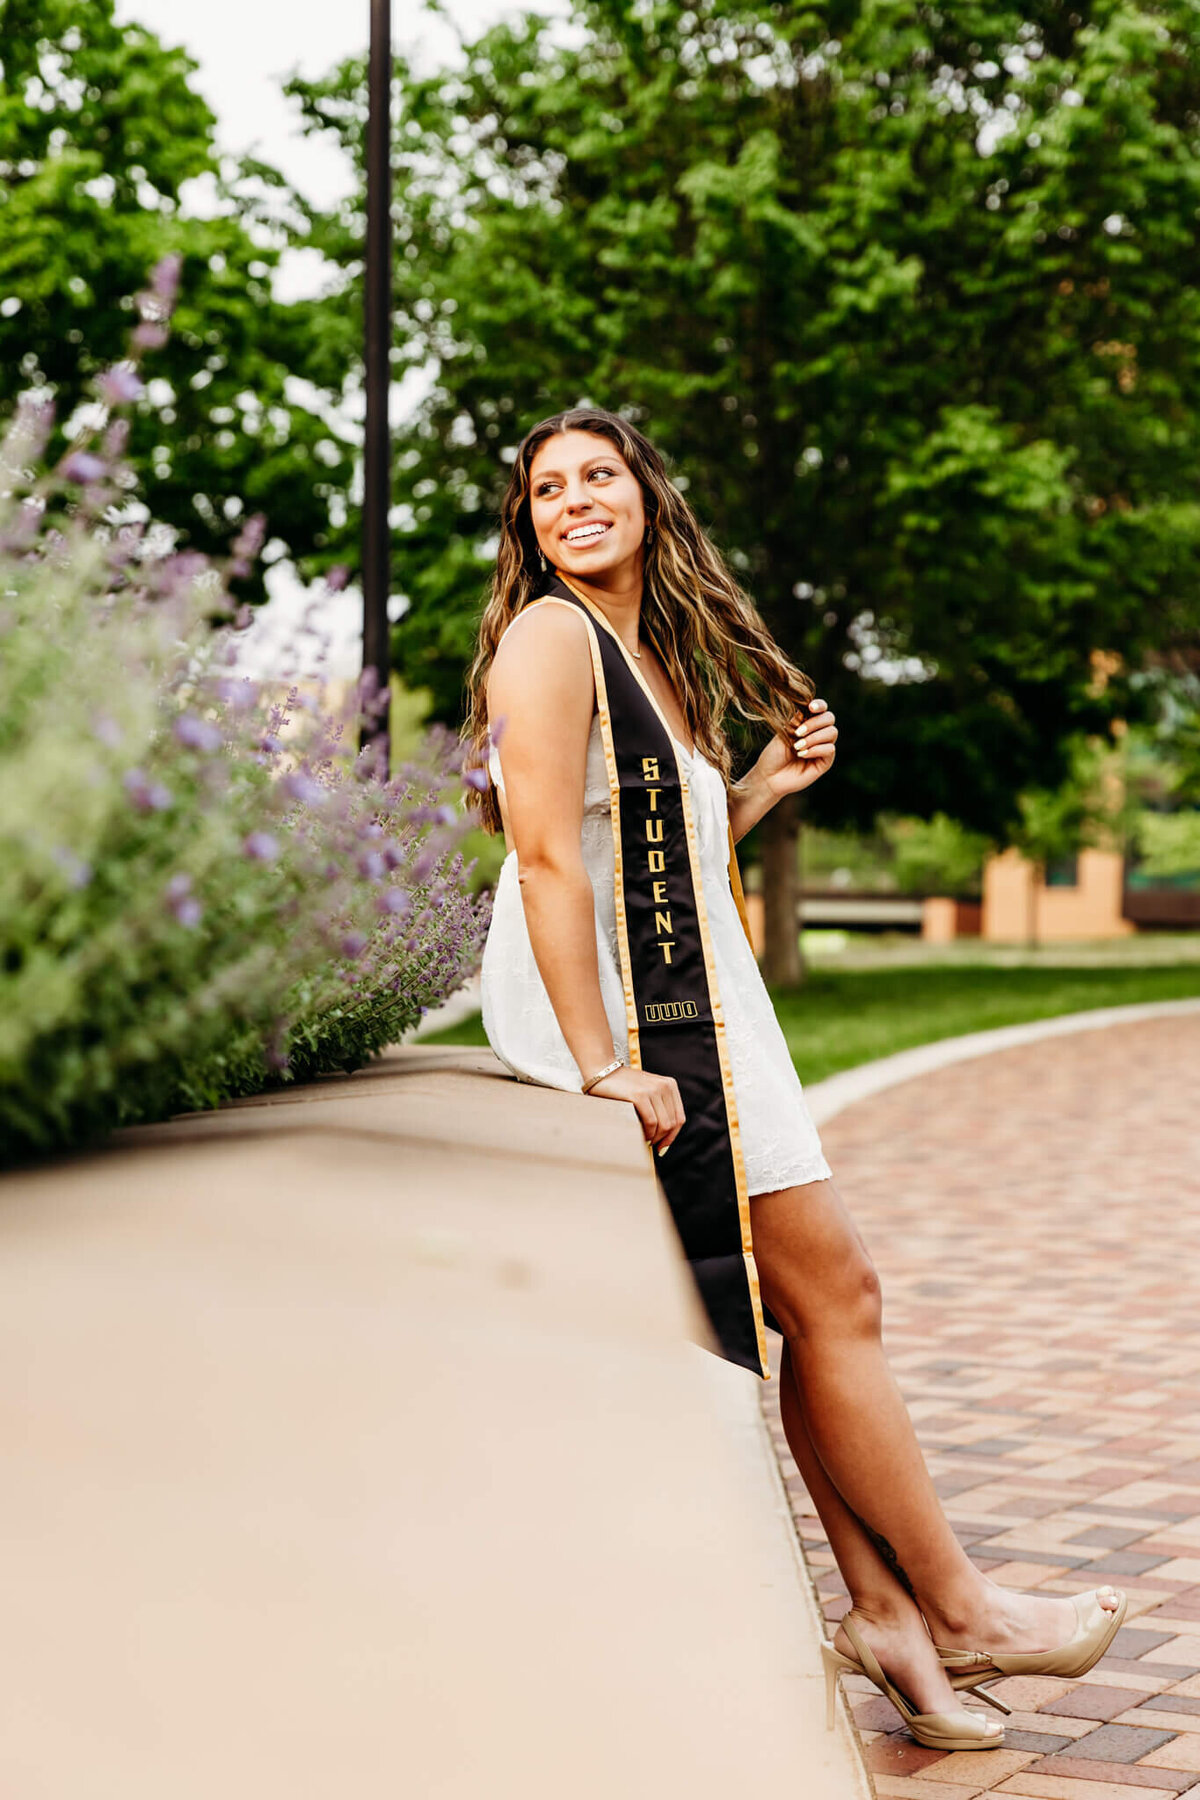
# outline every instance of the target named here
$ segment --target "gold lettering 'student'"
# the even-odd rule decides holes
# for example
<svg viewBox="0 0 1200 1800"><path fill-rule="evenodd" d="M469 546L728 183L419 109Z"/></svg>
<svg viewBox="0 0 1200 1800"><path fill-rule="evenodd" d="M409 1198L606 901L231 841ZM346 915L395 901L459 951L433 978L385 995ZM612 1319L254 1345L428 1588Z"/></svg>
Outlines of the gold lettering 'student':
<svg viewBox="0 0 1200 1800"><path fill-rule="evenodd" d="M645 819L645 835L648 846L662 845L664 841L664 825L657 806L661 785L651 785L661 783L658 757L644 757L642 761L643 777L646 787L650 816ZM655 918L656 939L666 965L671 965L674 943L671 913L656 908L669 906L666 879L655 879L652 884ZM648 873L653 877L664 877L666 872L665 851L661 848L649 848L647 852Z"/></svg>

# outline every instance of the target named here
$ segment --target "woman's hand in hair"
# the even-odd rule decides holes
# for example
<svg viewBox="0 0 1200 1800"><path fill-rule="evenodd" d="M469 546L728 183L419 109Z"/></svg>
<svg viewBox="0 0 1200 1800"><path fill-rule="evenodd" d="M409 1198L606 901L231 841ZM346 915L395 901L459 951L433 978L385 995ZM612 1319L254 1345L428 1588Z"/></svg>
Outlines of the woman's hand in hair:
<svg viewBox="0 0 1200 1800"><path fill-rule="evenodd" d="M814 698L806 710L796 714L789 728L789 737L774 737L758 760L755 771L775 800L810 786L831 768L835 759L838 734L835 716L824 699Z"/></svg>
<svg viewBox="0 0 1200 1800"><path fill-rule="evenodd" d="M660 1155L670 1148L686 1120L677 1083L673 1078L624 1066L589 1090L593 1097L630 1101L637 1111L646 1141L652 1145Z"/></svg>
<svg viewBox="0 0 1200 1800"><path fill-rule="evenodd" d="M790 721L789 736L775 736L746 775L729 789L729 816L735 842L740 840L782 797L809 787L833 766L838 735L834 714L823 699L814 699Z"/></svg>

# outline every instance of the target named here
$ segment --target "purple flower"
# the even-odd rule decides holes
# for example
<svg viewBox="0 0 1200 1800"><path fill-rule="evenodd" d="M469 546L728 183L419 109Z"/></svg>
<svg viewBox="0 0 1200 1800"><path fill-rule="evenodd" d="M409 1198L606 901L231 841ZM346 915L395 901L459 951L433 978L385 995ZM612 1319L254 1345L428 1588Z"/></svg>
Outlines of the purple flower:
<svg viewBox="0 0 1200 1800"><path fill-rule="evenodd" d="M100 479L106 473L106 465L102 459L92 453L82 450L78 450L67 454L61 465L61 472L67 479L82 485L92 483Z"/></svg>
<svg viewBox="0 0 1200 1800"><path fill-rule="evenodd" d="M108 461L115 464L123 457L127 448L130 432L129 420L123 416L113 420L108 427L102 441L103 452Z"/></svg>
<svg viewBox="0 0 1200 1800"><path fill-rule="evenodd" d="M6 551L21 553L36 541L45 510L39 501L27 498L21 504L8 528L0 537L0 548Z"/></svg>
<svg viewBox="0 0 1200 1800"><path fill-rule="evenodd" d="M133 367L127 364L117 364L100 375L96 384L103 398L111 405L121 405L130 404L142 397L145 392L144 385Z"/></svg>
<svg viewBox="0 0 1200 1800"><path fill-rule="evenodd" d="M486 792L490 784L488 770L480 765L464 769L462 777L463 785L478 792Z"/></svg>
<svg viewBox="0 0 1200 1800"><path fill-rule="evenodd" d="M170 905L170 910L179 924L189 929L195 928L203 918L203 906L194 896L187 895Z"/></svg>
<svg viewBox="0 0 1200 1800"><path fill-rule="evenodd" d="M122 742L122 733L116 721L107 713L98 713L92 718L92 735L109 748L116 748Z"/></svg>
<svg viewBox="0 0 1200 1800"><path fill-rule="evenodd" d="M217 724L186 712L176 720L173 728L176 739L184 747L204 753L216 751L222 745L222 735Z"/></svg>
<svg viewBox="0 0 1200 1800"><path fill-rule="evenodd" d="M163 324L150 321L143 321L136 326L132 335L132 343L138 350L151 350L163 348L168 339L168 332Z"/></svg>
<svg viewBox="0 0 1200 1800"><path fill-rule="evenodd" d="M113 538L108 553L108 563L111 568L118 571L127 566L137 554L143 538L143 528L141 523L136 522L119 528Z"/></svg>
<svg viewBox="0 0 1200 1800"><path fill-rule="evenodd" d="M165 811L173 804L173 797L170 791L163 783L150 779L142 770L135 768L126 772L123 782L128 798L139 812Z"/></svg>
<svg viewBox="0 0 1200 1800"><path fill-rule="evenodd" d="M171 556L160 564L159 579L165 591L173 593L200 578L209 568L209 559L200 551L185 551Z"/></svg>
<svg viewBox="0 0 1200 1800"><path fill-rule="evenodd" d="M251 516L246 520L232 546L232 555L248 563L258 556L265 538L266 524L265 514L258 513Z"/></svg>
<svg viewBox="0 0 1200 1800"><path fill-rule="evenodd" d="M57 847L54 852L55 859L66 875L70 887L81 890L91 882L93 871L90 865L67 847Z"/></svg>
<svg viewBox="0 0 1200 1800"><path fill-rule="evenodd" d="M161 258L155 266L151 274L151 290L161 305L169 311L174 305L178 292L183 258L179 252L172 252Z"/></svg>
<svg viewBox="0 0 1200 1800"><path fill-rule="evenodd" d="M242 711L252 705L256 697L253 686L249 678L220 677L216 684L216 695L235 711Z"/></svg>
<svg viewBox="0 0 1200 1800"><path fill-rule="evenodd" d="M309 774L301 770L296 770L288 774L281 783L282 790L290 798L304 805L314 807L323 805L328 797L327 790Z"/></svg>
<svg viewBox="0 0 1200 1800"><path fill-rule="evenodd" d="M280 846L278 841L271 833L259 830L252 832L244 839L242 847L244 853L249 859L268 863L274 862L280 856Z"/></svg>
<svg viewBox="0 0 1200 1800"><path fill-rule="evenodd" d="M367 880L374 882L382 879L387 869L387 865L384 856L375 850L369 850L362 853L357 860L357 866L360 874Z"/></svg>
<svg viewBox="0 0 1200 1800"><path fill-rule="evenodd" d="M402 916L411 909L411 898L405 890L398 888L388 888L379 896L376 903L378 911L383 915Z"/></svg>
<svg viewBox="0 0 1200 1800"><path fill-rule="evenodd" d="M343 591L346 587L349 580L349 570L347 565L333 565L327 572L325 578L327 590L334 593Z"/></svg>
<svg viewBox="0 0 1200 1800"><path fill-rule="evenodd" d="M192 886L192 877L187 872L179 872L171 877L165 890L165 894L168 904L173 905L189 893Z"/></svg>
<svg viewBox="0 0 1200 1800"><path fill-rule="evenodd" d="M281 740L272 733L264 733L259 742L259 749L269 754L278 753L282 748Z"/></svg>
<svg viewBox="0 0 1200 1800"><path fill-rule="evenodd" d="M344 957L353 959L359 957L365 949L367 944L366 934L358 930L350 930L343 934L339 943L340 952Z"/></svg>
<svg viewBox="0 0 1200 1800"><path fill-rule="evenodd" d="M54 402L24 394L19 399L16 419L12 428L15 439L15 461L38 462L49 438L55 418Z"/></svg>
<svg viewBox="0 0 1200 1800"><path fill-rule="evenodd" d="M448 826L453 825L458 821L459 815L457 810L453 805L443 804L436 809L434 816L436 822Z"/></svg>

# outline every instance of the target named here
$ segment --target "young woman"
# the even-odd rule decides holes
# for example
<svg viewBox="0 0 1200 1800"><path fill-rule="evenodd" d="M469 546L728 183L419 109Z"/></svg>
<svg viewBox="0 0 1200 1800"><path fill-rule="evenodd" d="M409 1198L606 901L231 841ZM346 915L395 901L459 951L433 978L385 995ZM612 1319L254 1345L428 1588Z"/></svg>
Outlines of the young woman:
<svg viewBox="0 0 1200 1800"><path fill-rule="evenodd" d="M830 1695L838 1668L866 1673L896 1702L918 1741L946 1749L989 1749L1003 1742L1003 1725L957 1698L982 1683L1015 1672L1080 1676L1105 1652L1125 1613L1125 1597L1108 1587L1072 1599L1004 1590L974 1567L945 1519L882 1348L879 1284L865 1248L834 1184L740 918L733 844L786 795L804 790L832 768L838 735L833 713L777 648L640 431L608 412L582 408L539 423L520 445L505 499L495 582L471 676L473 742L493 777L481 804L485 823L508 843L483 968L483 1019L493 1049L519 1078L634 1105L721 1349L764 1375L763 1310L785 1337L779 1394L787 1439L824 1524L853 1603L824 1652ZM747 773L733 782L721 721L730 707L770 728L768 745Z"/></svg>

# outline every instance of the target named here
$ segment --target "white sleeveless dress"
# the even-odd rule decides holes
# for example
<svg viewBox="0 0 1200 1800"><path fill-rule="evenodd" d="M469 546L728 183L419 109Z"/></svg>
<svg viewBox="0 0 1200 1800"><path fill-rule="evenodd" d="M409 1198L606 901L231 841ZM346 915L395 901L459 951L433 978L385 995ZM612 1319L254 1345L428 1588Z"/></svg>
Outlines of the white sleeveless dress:
<svg viewBox="0 0 1200 1800"><path fill-rule="evenodd" d="M698 751L690 754L679 745L694 811L703 889L724 1016L749 1192L752 1196L830 1177L830 1171L774 1010L740 920L729 882L726 792L722 776ZM489 1045L515 1076L534 1083L579 1093L582 1077L564 1039L535 961L525 922L515 850L509 853L501 869L482 966L482 1018ZM628 1037L615 927L614 866L609 787L599 717L594 715L588 745L582 837L583 859L593 887L601 992L617 1055L628 1058ZM491 780L503 792L500 757L493 747L489 762Z"/></svg>

